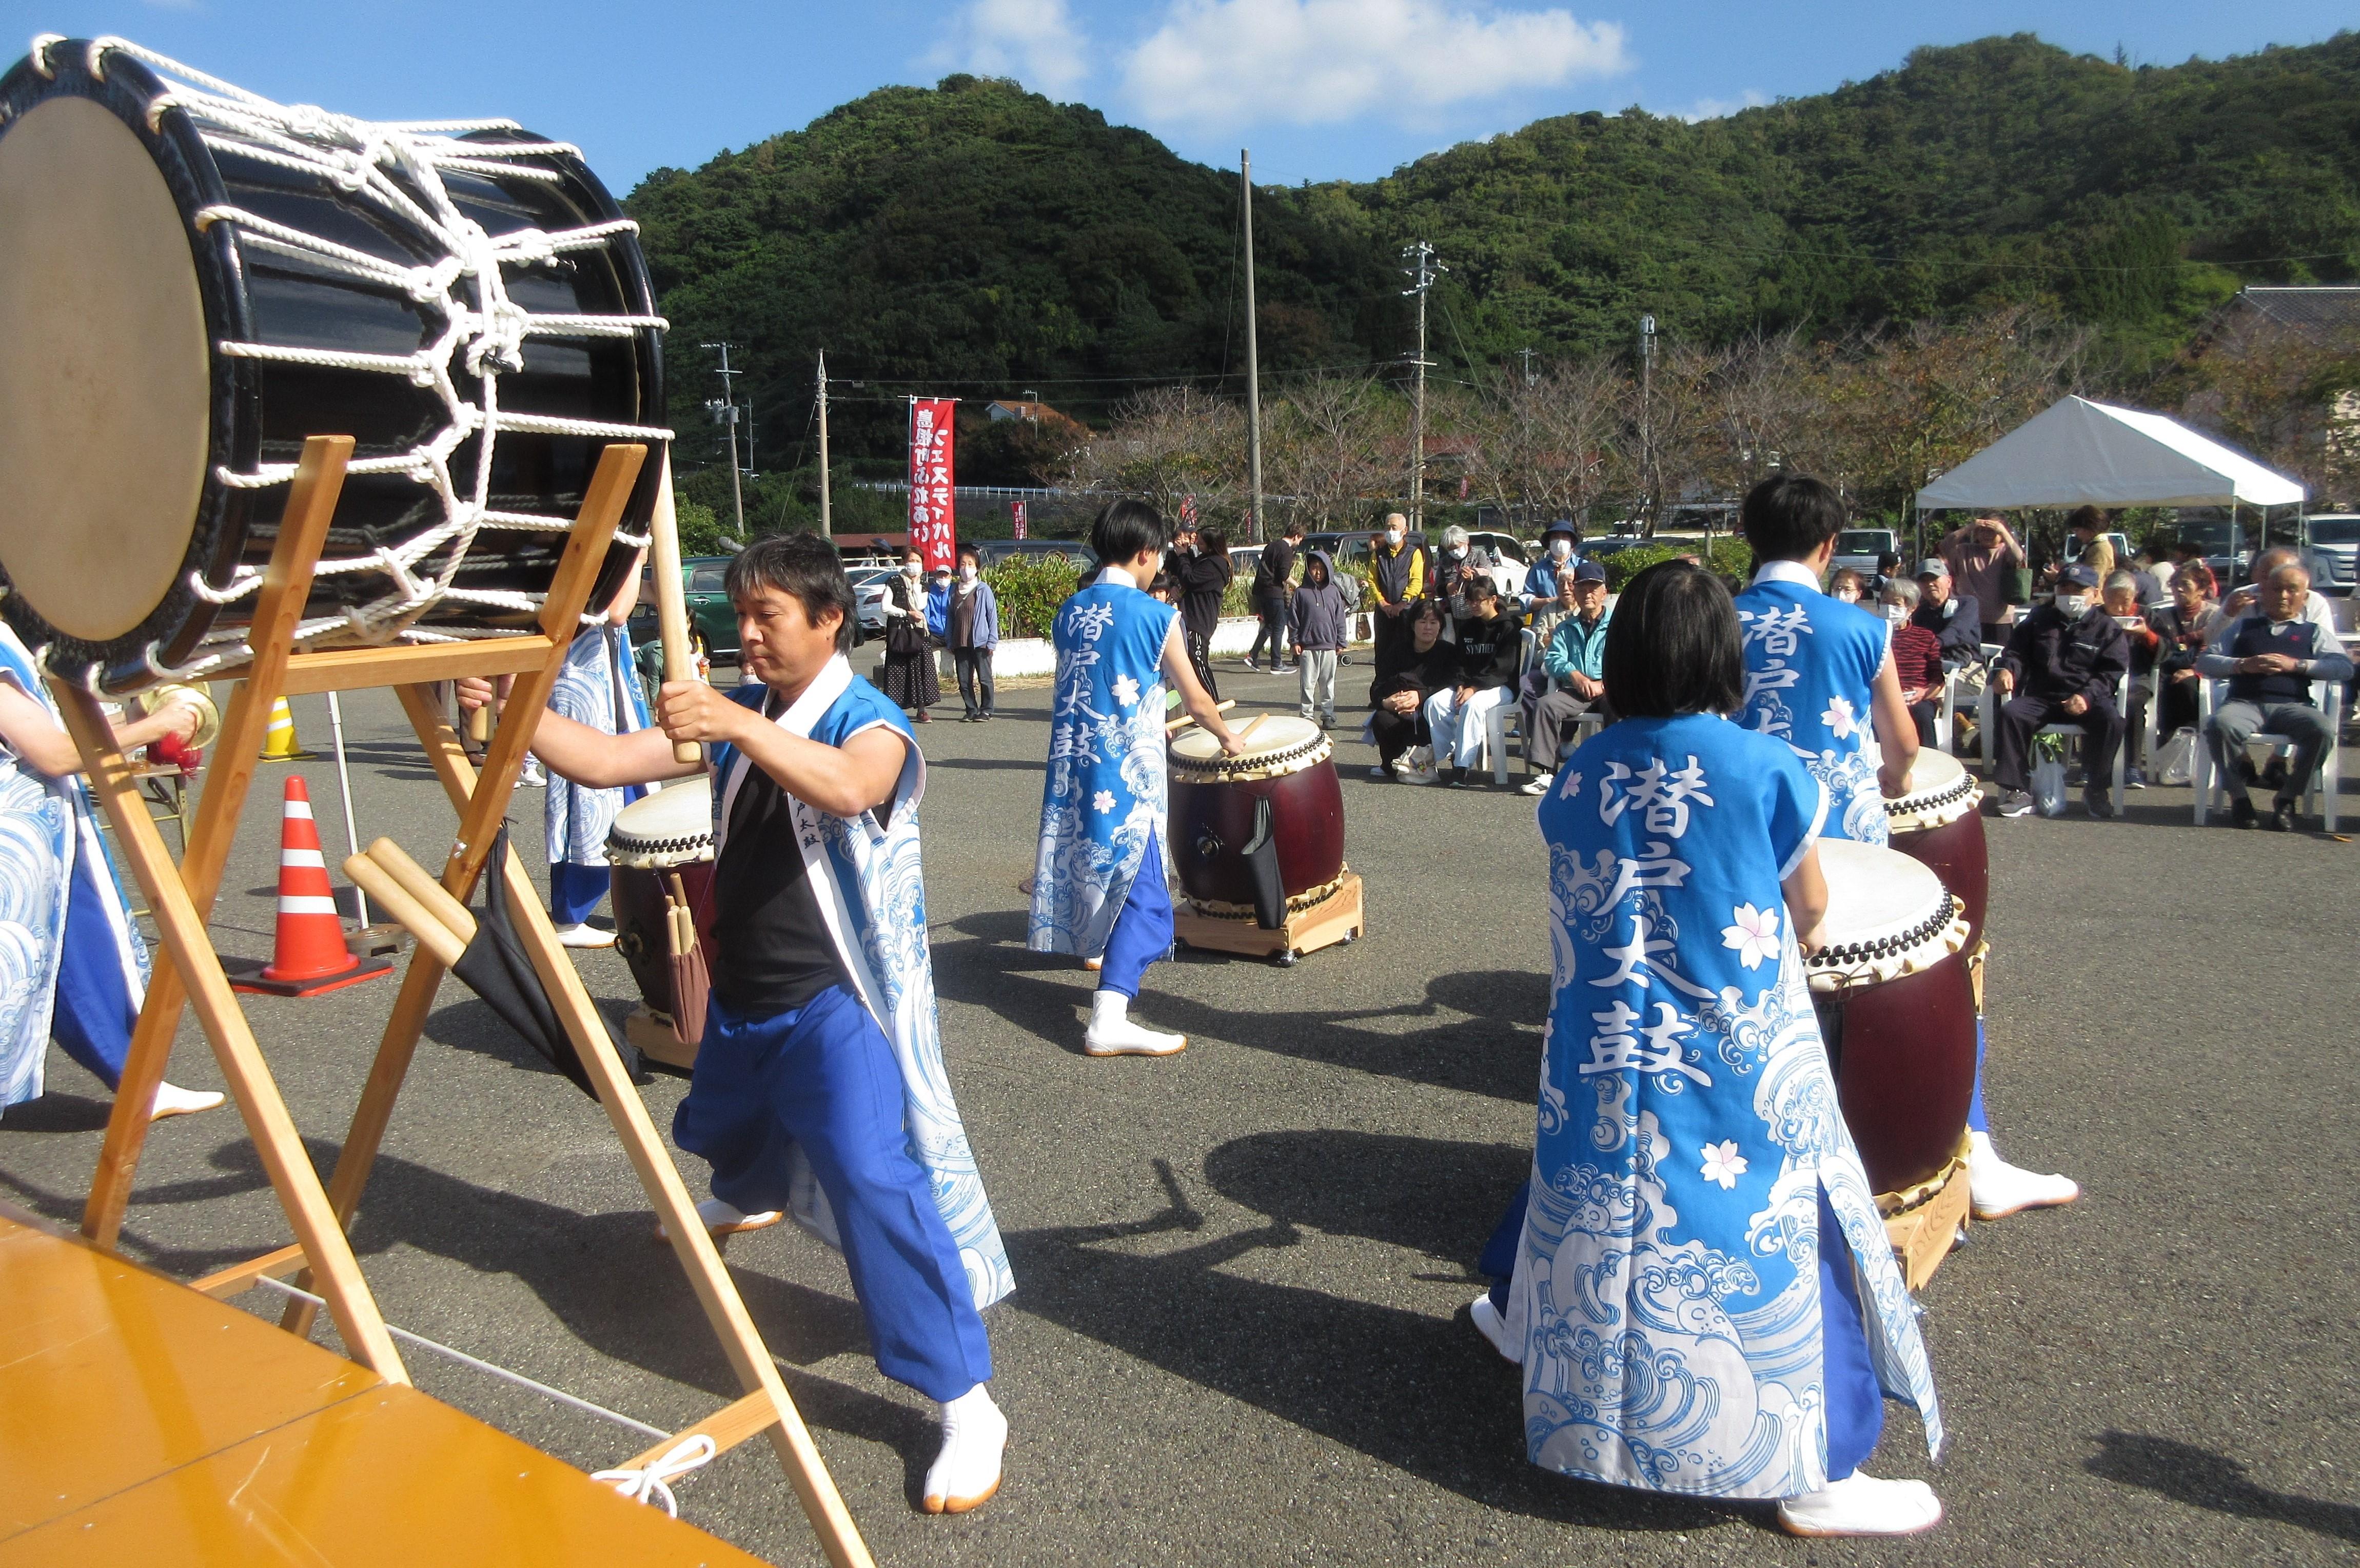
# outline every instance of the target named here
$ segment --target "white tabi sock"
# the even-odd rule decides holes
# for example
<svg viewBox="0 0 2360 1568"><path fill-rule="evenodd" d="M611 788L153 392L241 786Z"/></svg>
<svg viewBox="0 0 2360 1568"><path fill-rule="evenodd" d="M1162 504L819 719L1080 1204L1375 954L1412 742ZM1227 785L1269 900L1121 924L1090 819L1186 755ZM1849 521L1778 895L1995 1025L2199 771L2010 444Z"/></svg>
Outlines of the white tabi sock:
<svg viewBox="0 0 2360 1568"><path fill-rule="evenodd" d="M1882 1480L1856 1471L1819 1491L1781 1500L1777 1511L1778 1523L1790 1534L1806 1537L1896 1536L1919 1533L1934 1527L1944 1516L1939 1501L1925 1483L1913 1480Z"/></svg>
<svg viewBox="0 0 2360 1568"><path fill-rule="evenodd" d="M980 1506L995 1493L1000 1483L1008 1422L979 1382L967 1393L942 1406L943 1445L925 1479L922 1504L928 1513L962 1513Z"/></svg>
<svg viewBox="0 0 2360 1568"><path fill-rule="evenodd" d="M2012 1165L1999 1156L1987 1132L1972 1133L1968 1166L1971 1199L1975 1218L1986 1222L2032 1208L2064 1205L2074 1201L2081 1193L2077 1183L2062 1175L2038 1173Z"/></svg>
<svg viewBox="0 0 2360 1568"><path fill-rule="evenodd" d="M1092 1056L1140 1055L1157 1056L1175 1054L1185 1048L1185 1036L1151 1031L1127 1019L1128 995L1103 986L1094 992L1091 1021L1086 1033L1085 1048Z"/></svg>

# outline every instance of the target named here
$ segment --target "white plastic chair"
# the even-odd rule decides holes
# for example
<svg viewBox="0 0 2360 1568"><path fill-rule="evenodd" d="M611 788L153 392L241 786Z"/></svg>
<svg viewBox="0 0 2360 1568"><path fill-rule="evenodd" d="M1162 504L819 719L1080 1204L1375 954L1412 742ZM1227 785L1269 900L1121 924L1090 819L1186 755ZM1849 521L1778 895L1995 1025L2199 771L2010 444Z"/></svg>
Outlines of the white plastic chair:
<svg viewBox="0 0 2360 1568"><path fill-rule="evenodd" d="M2227 682L2200 678L2196 749L2192 760L2191 782L2193 786L2195 826L2203 827L2217 795L2223 804L2227 795L2212 757L2208 728ZM2303 783L2303 808L2322 817L2325 832L2336 832L2342 746L2338 744L2330 748L2311 778ZM2339 682L2317 681L2311 684L2311 703L2333 726L2338 725ZM2269 732L2256 732L2247 744L2290 750L2298 744L2292 738Z"/></svg>
<svg viewBox="0 0 2360 1568"><path fill-rule="evenodd" d="M1538 644L1535 632L1529 626L1520 632L1521 642L1516 686L1508 699L1493 707L1486 718L1485 747L1496 785L1504 786L1508 782L1506 737L1509 719L1514 718L1520 741L1524 740L1520 696L1524 676L1535 659Z"/></svg>
<svg viewBox="0 0 2360 1568"><path fill-rule="evenodd" d="M1995 665L1988 679L1978 707L1981 729L1981 759L1987 777L1995 761L1995 723L1998 706L2004 700L1997 685ZM2127 798L2125 781L2129 749L2127 733L2115 750L2110 801L2119 817ZM2115 708L2127 729L2129 676L2126 673L2117 680L2114 690ZM2081 735L2079 725L2054 723L2041 727L2032 739L2047 734ZM2160 704L2150 704L2152 713Z"/></svg>

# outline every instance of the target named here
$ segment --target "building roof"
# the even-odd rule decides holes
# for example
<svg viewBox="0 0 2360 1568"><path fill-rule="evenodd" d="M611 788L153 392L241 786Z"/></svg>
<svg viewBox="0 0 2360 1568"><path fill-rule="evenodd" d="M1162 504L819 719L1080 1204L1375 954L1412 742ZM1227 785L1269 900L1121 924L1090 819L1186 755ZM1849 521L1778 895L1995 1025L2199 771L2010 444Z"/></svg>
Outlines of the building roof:
<svg viewBox="0 0 2360 1568"><path fill-rule="evenodd" d="M2234 301L2285 326L2311 334L2339 334L2360 331L2360 285L2344 284L2320 286L2249 286L2241 291Z"/></svg>

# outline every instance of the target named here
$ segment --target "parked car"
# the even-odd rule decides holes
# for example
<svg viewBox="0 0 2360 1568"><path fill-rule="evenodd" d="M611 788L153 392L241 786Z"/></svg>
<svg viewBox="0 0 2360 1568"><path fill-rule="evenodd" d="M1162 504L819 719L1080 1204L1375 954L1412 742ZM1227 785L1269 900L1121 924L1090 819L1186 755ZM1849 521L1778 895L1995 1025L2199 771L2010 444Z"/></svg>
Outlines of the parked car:
<svg viewBox="0 0 2360 1568"><path fill-rule="evenodd" d="M884 565L867 565L849 570L847 575L853 586L856 602L857 641L871 636L881 636L886 627L885 607L888 585L899 567Z"/></svg>
<svg viewBox="0 0 2360 1568"><path fill-rule="evenodd" d="M1078 567L1093 565L1096 557L1085 541L1049 538L983 540L964 542L977 551L980 566L985 571L1013 556L1039 559L1062 558L1073 562Z"/></svg>
<svg viewBox="0 0 2360 1568"><path fill-rule="evenodd" d="M2342 513L2311 517L2305 523L2304 560L2315 589L2323 594L2352 595L2360 577L2360 514Z"/></svg>
<svg viewBox="0 0 2360 1568"><path fill-rule="evenodd" d="M1895 531L1886 529L1847 529L1839 532L1830 569L1852 568L1866 576L1874 576L1880 557L1886 554L1898 554L1898 536Z"/></svg>

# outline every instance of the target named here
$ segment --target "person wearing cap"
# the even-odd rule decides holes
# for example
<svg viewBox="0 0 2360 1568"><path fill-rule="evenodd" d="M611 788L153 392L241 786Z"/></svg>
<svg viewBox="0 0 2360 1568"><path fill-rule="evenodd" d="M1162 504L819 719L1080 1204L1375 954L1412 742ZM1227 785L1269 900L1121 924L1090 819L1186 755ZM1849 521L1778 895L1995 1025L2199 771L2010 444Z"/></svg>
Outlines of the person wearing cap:
<svg viewBox="0 0 2360 1568"><path fill-rule="evenodd" d="M1944 664L1952 668L1981 662L1983 641L1982 611L1977 599L1955 592L1949 566L1939 556L1921 560L1917 574L1919 599L1910 623L1935 634Z"/></svg>
<svg viewBox="0 0 2360 1568"><path fill-rule="evenodd" d="M2129 668L2129 646L2124 630L2102 609L2092 569L2078 563L2061 569L2052 602L2037 608L2016 626L1994 675L2002 700L1995 712L1994 780L2000 786L1999 815L2022 817L2033 809L2027 768L2032 739L2042 727L2053 723L2076 725L2084 732L2084 807L2092 818L2108 818L2115 815L2107 783L2124 731L2124 718L2115 707L2115 686Z"/></svg>
<svg viewBox="0 0 2360 1568"><path fill-rule="evenodd" d="M1535 702L1528 729L1527 754L1535 776L1523 788L1525 795L1540 797L1551 787L1558 759L1572 749L1568 740L1578 735L1580 718L1603 698L1603 658L1609 616L1606 605L1606 575L1601 565L1585 558L1574 564L1568 576L1573 587L1574 611L1558 621L1548 641L1543 661L1548 685Z"/></svg>
<svg viewBox="0 0 2360 1568"><path fill-rule="evenodd" d="M1559 520L1544 531L1542 557L1529 567L1521 594L1527 609L1545 603L1557 596L1557 578L1560 569L1574 559L1581 538L1579 531L1570 521Z"/></svg>

